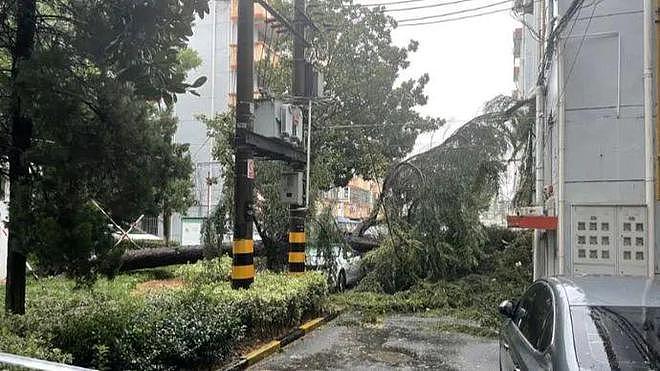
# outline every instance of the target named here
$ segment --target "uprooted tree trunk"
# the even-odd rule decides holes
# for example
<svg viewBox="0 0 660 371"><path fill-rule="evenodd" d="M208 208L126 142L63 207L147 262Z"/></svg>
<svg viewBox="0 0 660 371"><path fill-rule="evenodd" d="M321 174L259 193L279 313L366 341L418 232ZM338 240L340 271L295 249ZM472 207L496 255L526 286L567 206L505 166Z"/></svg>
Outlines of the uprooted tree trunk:
<svg viewBox="0 0 660 371"><path fill-rule="evenodd" d="M206 258L217 257L226 254L231 254L232 248L230 242L222 245L221 249L215 248L210 250L201 246L187 246L176 248L165 247L160 248L133 250L126 251L119 259L118 266L118 271L128 271L140 269L153 268L171 265L193 263ZM255 241L255 255L259 256L263 254L263 244L259 241Z"/></svg>
<svg viewBox="0 0 660 371"><path fill-rule="evenodd" d="M116 261L107 263L115 270L120 272L182 264L193 263L206 258L210 258L225 255L231 255L232 247L230 243L223 243L221 249L215 248L209 249L202 246L187 246L175 248L168 247L148 249L132 250L127 251ZM345 241L356 251L364 252L368 251L378 246L377 242L368 238L359 238L348 236ZM263 241L255 241L254 250L255 257L262 257L267 253Z"/></svg>

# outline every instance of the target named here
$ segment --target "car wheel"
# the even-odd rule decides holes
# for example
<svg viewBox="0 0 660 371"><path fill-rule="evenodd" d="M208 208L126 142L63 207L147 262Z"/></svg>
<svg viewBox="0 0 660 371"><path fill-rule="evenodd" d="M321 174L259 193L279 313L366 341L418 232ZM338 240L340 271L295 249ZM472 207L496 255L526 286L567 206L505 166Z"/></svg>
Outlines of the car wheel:
<svg viewBox="0 0 660 371"><path fill-rule="evenodd" d="M343 292L346 288L346 278L345 273L342 269L339 274L336 287L338 292Z"/></svg>

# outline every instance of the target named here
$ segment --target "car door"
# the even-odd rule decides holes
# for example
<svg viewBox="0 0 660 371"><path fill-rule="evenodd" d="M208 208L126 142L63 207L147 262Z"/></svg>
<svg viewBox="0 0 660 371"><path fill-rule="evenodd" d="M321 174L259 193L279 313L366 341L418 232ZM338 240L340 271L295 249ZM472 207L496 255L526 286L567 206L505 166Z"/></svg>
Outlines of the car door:
<svg viewBox="0 0 660 371"><path fill-rule="evenodd" d="M554 299L550 288L545 283L536 283L530 287L520 300L513 317L505 326L501 342L502 368L508 370L547 370L551 369L550 355L546 352L553 340L554 328Z"/></svg>

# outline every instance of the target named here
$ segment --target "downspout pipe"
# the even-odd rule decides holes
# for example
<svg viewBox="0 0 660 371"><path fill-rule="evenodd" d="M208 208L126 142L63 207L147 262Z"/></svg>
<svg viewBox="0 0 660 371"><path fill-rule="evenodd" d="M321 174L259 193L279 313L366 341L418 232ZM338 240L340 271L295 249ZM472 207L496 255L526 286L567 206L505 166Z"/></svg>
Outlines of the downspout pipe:
<svg viewBox="0 0 660 371"><path fill-rule="evenodd" d="M647 210L647 227L648 267L648 277L655 277L655 193L654 168L655 156L654 151L655 147L654 136L655 127L654 122L654 68L653 64L654 54L654 13L654 0L644 0L643 25L643 43L644 47L643 58L644 109L645 167L645 195Z"/></svg>
<svg viewBox="0 0 660 371"><path fill-rule="evenodd" d="M565 94L560 93L558 97L558 133L557 144L558 148L557 171L557 212L558 218L557 241L557 259L558 267L557 271L558 275L565 275L565 230L567 227L565 223L566 219L565 204L565 128L566 121L565 108ZM564 59L563 52L561 45L557 45L557 61L558 91L563 92L565 88L564 80L562 77L564 73Z"/></svg>
<svg viewBox="0 0 660 371"><path fill-rule="evenodd" d="M535 135L536 146L535 147L535 203L537 207L544 207L544 194L543 190L544 186L544 120L545 94L544 87L539 83L536 87L535 91L536 105L535 103L536 112ZM534 231L533 250L533 279L535 280L547 274L541 264L541 240L542 232L538 229ZM537 1L535 10L537 26L537 35L545 35L543 26L545 21L544 16L545 1ZM544 36L538 41L538 60L541 61L544 53L545 43Z"/></svg>
<svg viewBox="0 0 660 371"><path fill-rule="evenodd" d="M544 117L545 95L544 88L540 85L536 87L536 119L535 138L536 142L535 155L535 203L537 207L544 208L544 129ZM533 279L536 280L547 274L542 266L541 251L541 241L542 231L537 228L534 232L533 257Z"/></svg>

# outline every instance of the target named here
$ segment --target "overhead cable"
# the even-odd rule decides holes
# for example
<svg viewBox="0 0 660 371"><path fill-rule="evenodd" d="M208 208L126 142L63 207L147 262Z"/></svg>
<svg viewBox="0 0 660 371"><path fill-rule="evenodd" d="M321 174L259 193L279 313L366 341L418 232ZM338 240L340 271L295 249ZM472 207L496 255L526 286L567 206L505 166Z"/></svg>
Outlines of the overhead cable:
<svg viewBox="0 0 660 371"><path fill-rule="evenodd" d="M369 4L359 4L365 7L372 7L383 6L394 5L412 3L425 1L429 1L427 0L399 0L401 1L385 2Z"/></svg>
<svg viewBox="0 0 660 371"><path fill-rule="evenodd" d="M383 9L382 12L389 13L389 12L408 11L420 9L432 8L439 7L448 6L462 3L476 1L474 0L456 0L454 1L446 2L423 5L410 7L390 9Z"/></svg>
<svg viewBox="0 0 660 371"><path fill-rule="evenodd" d="M510 0L506 0L493 3L482 6L466 9L440 14L425 16L421 17L409 18L397 20L397 22L404 22L425 20L429 19L440 18L448 16L462 14L476 11L493 7L504 4L510 4Z"/></svg>
<svg viewBox="0 0 660 371"><path fill-rule="evenodd" d="M474 18L505 12L509 12L510 11L509 7L504 9L494 10L486 12L458 17L451 18L432 21L423 22L415 23L409 23L399 24L398 27L418 26L427 25L437 24L456 21Z"/></svg>

